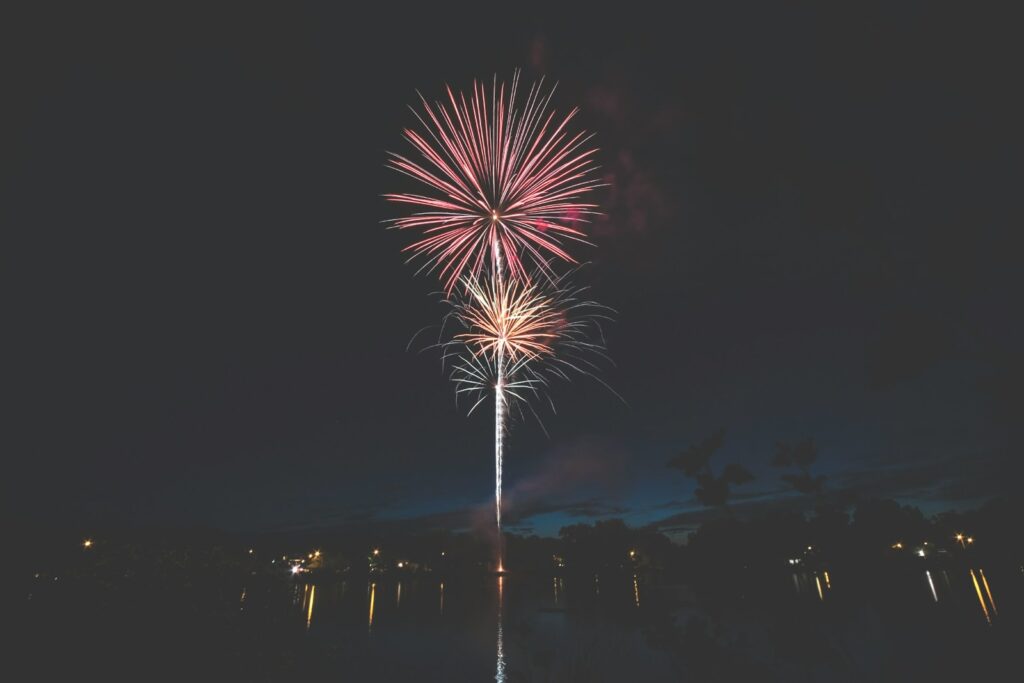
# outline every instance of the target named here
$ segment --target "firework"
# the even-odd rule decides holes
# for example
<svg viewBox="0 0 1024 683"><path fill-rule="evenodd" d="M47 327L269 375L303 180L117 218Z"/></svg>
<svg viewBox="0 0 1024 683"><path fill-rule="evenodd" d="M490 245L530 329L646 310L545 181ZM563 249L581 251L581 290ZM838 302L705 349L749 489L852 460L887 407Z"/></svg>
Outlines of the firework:
<svg viewBox="0 0 1024 683"><path fill-rule="evenodd" d="M530 87L524 99L520 97L518 72L509 87L495 79L489 95L484 85L475 82L468 98L447 88L447 102L430 103L421 96L422 113L416 113L424 131L405 129L405 136L422 160L391 153L388 166L424 184L430 194L387 194L386 199L413 207L413 214L390 221L396 228L421 230L422 237L404 249L414 257L422 257L428 270L437 269L448 293L465 274L480 275L488 263L515 279L526 279L529 262L546 271L551 258L576 263L564 246L566 241L587 241L582 226L597 207L580 199L598 185L589 134L568 131L577 109L560 118L548 108L554 90L546 91L542 82Z"/></svg>
<svg viewBox="0 0 1024 683"><path fill-rule="evenodd" d="M536 83L521 97L518 71L509 87L495 79L490 91L476 81L469 96L447 89L447 102L430 103L421 96L422 113L415 113L423 131L405 129L405 137L418 155L418 161L392 152L387 165L421 183L427 193L387 194L386 199L411 208L412 213L389 221L394 228L419 230L421 236L403 250L424 261L422 269L438 273L459 332L443 343L445 360L454 357L452 376L458 394L475 396L471 412L493 392L495 409L495 503L497 527L500 539L504 439L511 407L533 406L528 399L543 395L552 377L568 378L570 372L592 373L597 367L593 357L603 355L600 345L590 340L604 309L582 298L583 289L575 288L552 268L557 262L577 263L566 247L568 242L587 242L583 226L597 208L583 197L599 185L590 134L568 130L577 109L560 118L548 108L553 92Z"/></svg>
<svg viewBox="0 0 1024 683"><path fill-rule="evenodd" d="M456 386L456 396L467 395L472 398L471 413L494 391L495 405L495 479L496 522L500 530L504 440L511 408L528 409L540 420L530 400L543 397L552 379L568 379L575 373L590 375L601 382L596 373L602 360L608 360L599 341L603 338L601 323L609 318L610 310L585 298L586 288L572 285L567 275L551 279L533 277L530 284L490 277L483 281L467 277L448 300L457 331L443 345L446 349L445 358L453 358L451 378Z"/></svg>

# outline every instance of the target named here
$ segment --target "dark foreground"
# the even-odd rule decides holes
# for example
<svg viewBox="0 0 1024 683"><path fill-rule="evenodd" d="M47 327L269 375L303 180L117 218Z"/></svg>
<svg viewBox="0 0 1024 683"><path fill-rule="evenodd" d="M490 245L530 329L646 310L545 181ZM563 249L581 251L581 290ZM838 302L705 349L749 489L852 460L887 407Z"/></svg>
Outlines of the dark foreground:
<svg viewBox="0 0 1024 683"><path fill-rule="evenodd" d="M734 680L795 681L1018 680L1024 604L1024 573L1019 566L969 567L953 563L947 566L893 566L880 573L803 571L753 576L707 591L622 572L594 575L514 574L501 578L483 573L443 576L432 573L335 576L314 581L283 575L258 575L239 582L215 572L110 578L82 575L33 577L8 612L12 670L27 672L21 680L56 680L69 674L83 680L293 680L298 676L322 676L342 680L477 681L621 681Z"/></svg>

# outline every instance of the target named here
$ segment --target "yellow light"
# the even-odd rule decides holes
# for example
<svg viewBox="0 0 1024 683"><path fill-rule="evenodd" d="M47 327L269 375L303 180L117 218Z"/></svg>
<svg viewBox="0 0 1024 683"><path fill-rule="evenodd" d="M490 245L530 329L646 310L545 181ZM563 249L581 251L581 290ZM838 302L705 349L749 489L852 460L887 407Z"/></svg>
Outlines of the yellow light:
<svg viewBox="0 0 1024 683"><path fill-rule="evenodd" d="M380 550L378 549L374 549L372 554L375 556L379 556L380 552Z"/></svg>
<svg viewBox="0 0 1024 683"><path fill-rule="evenodd" d="M982 569L979 568L978 572L981 577L982 583L989 600L989 602L992 608L993 614L998 615L998 611L995 605L989 585Z"/></svg>
<svg viewBox="0 0 1024 683"><path fill-rule="evenodd" d="M973 537L967 537L966 540L968 544L972 544L974 541Z"/></svg>
<svg viewBox="0 0 1024 683"><path fill-rule="evenodd" d="M90 539L85 539L82 544L84 548L88 548L92 547L93 543L94 542Z"/></svg>
<svg viewBox="0 0 1024 683"><path fill-rule="evenodd" d="M975 574L973 569L971 569L970 574L974 587L986 621L991 624L991 618L983 597Z"/></svg>
<svg viewBox="0 0 1024 683"><path fill-rule="evenodd" d="M376 583L371 583L370 591L369 604L368 625L368 629L372 629L373 620L374 616L375 596Z"/></svg>
<svg viewBox="0 0 1024 683"><path fill-rule="evenodd" d="M497 221L499 218L497 210L493 210L492 213L492 221Z"/></svg>
<svg viewBox="0 0 1024 683"><path fill-rule="evenodd" d="M630 549L629 554L631 558L635 558L636 555L636 551L635 550L631 550Z"/></svg>
<svg viewBox="0 0 1024 683"><path fill-rule="evenodd" d="M400 562L397 563L397 567L400 568L402 568L404 565L404 563L400 561Z"/></svg>
<svg viewBox="0 0 1024 683"><path fill-rule="evenodd" d="M955 540L960 541L962 541L964 538L963 534L959 533L955 535Z"/></svg>
<svg viewBox="0 0 1024 683"><path fill-rule="evenodd" d="M312 584L309 594L308 608L306 628L309 629L311 622L313 612L315 596L315 590L316 586Z"/></svg>
<svg viewBox="0 0 1024 683"><path fill-rule="evenodd" d="M318 550L314 552L314 556L317 557L319 557L321 553L320 552L319 550Z"/></svg>
<svg viewBox="0 0 1024 683"><path fill-rule="evenodd" d="M311 553L307 555L308 559L311 559L315 556Z"/></svg>

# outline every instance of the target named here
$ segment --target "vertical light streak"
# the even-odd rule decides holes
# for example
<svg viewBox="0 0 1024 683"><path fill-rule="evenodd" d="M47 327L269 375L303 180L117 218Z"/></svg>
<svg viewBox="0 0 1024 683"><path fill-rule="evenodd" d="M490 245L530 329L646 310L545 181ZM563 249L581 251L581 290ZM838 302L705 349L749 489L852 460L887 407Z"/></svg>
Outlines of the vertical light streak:
<svg viewBox="0 0 1024 683"><path fill-rule="evenodd" d="M986 620L990 625L992 622L991 617L987 608L986 604L982 595L980 587L973 569L971 569L970 574L976 594L984 614Z"/></svg>
<svg viewBox="0 0 1024 683"><path fill-rule="evenodd" d="M640 602L638 584L638 578L634 573L633 578L633 589L635 605L638 609L640 606Z"/></svg>
<svg viewBox="0 0 1024 683"><path fill-rule="evenodd" d="M830 590L831 586L829 573L827 570L823 572L824 579L825 577L826 588Z"/></svg>
<svg viewBox="0 0 1024 683"><path fill-rule="evenodd" d="M368 631L372 631L374 615L375 599L375 589L376 585L373 581L370 586L369 604L368 625Z"/></svg>
<svg viewBox="0 0 1024 683"><path fill-rule="evenodd" d="M444 610L445 585L443 581L440 584L440 615L443 616Z"/></svg>
<svg viewBox="0 0 1024 683"><path fill-rule="evenodd" d="M308 631L310 626L314 607L315 595L315 590L316 586L312 585L310 590L308 604L308 609L306 627Z"/></svg>
<svg viewBox="0 0 1024 683"><path fill-rule="evenodd" d="M400 608L401 601L402 587L402 582L398 580L397 587L396 604L396 608Z"/></svg>
<svg viewBox="0 0 1024 683"><path fill-rule="evenodd" d="M984 588L989 600L989 604L991 605L993 614L998 616L998 611L995 604L986 578L982 569L979 568L979 574L981 578Z"/></svg>
<svg viewBox="0 0 1024 683"><path fill-rule="evenodd" d="M936 590L930 571L926 570L926 575L933 598L935 602L938 602L938 598Z"/></svg>
<svg viewBox="0 0 1024 683"><path fill-rule="evenodd" d="M503 550L501 522L502 485L503 463L503 442L505 430L505 399L504 394L505 374L504 351L505 341L502 337L497 345L496 362L497 375L495 389L495 497L496 523L498 542L498 572L503 571ZM504 292L503 258L500 243L495 235L492 245L492 251L494 255L494 274L498 287L498 291ZM492 223L499 223L496 211L492 216Z"/></svg>
<svg viewBox="0 0 1024 683"><path fill-rule="evenodd" d="M505 679L505 661L503 645L503 586L504 576L498 576L498 612L497 635L497 654L495 679L496 683L504 683Z"/></svg>
<svg viewBox="0 0 1024 683"><path fill-rule="evenodd" d="M501 515L504 429L505 415L504 384L504 376L505 372L503 348L499 347L497 354L497 377L495 387L495 494L496 522L500 547L501 535ZM502 553L499 546L499 571L502 567Z"/></svg>
<svg viewBox="0 0 1024 683"><path fill-rule="evenodd" d="M815 576L815 580L820 600L824 600L822 585L820 579L816 573Z"/></svg>

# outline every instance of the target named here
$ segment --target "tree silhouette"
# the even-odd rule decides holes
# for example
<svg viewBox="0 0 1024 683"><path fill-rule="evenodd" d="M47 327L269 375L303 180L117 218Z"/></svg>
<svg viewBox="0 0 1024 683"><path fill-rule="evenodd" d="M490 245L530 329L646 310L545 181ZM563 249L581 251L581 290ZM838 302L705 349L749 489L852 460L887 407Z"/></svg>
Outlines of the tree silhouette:
<svg viewBox="0 0 1024 683"><path fill-rule="evenodd" d="M753 476L744 466L734 463L729 463L722 470L721 474L716 477L710 465L710 458L724 444L725 428L721 428L709 437L698 444L690 447L668 462L669 467L682 470L687 477L694 479L697 484L695 495L698 501L705 506L725 506L731 494L731 486L745 483L753 480Z"/></svg>
<svg viewBox="0 0 1024 683"><path fill-rule="evenodd" d="M776 451L771 463L775 468L794 467L799 468L799 473L782 475L782 479L791 485L796 491L806 494L820 494L823 490L825 479L824 475L812 476L809 470L810 466L816 461L818 452L816 444L810 437L794 444L789 444L782 442L776 443Z"/></svg>

